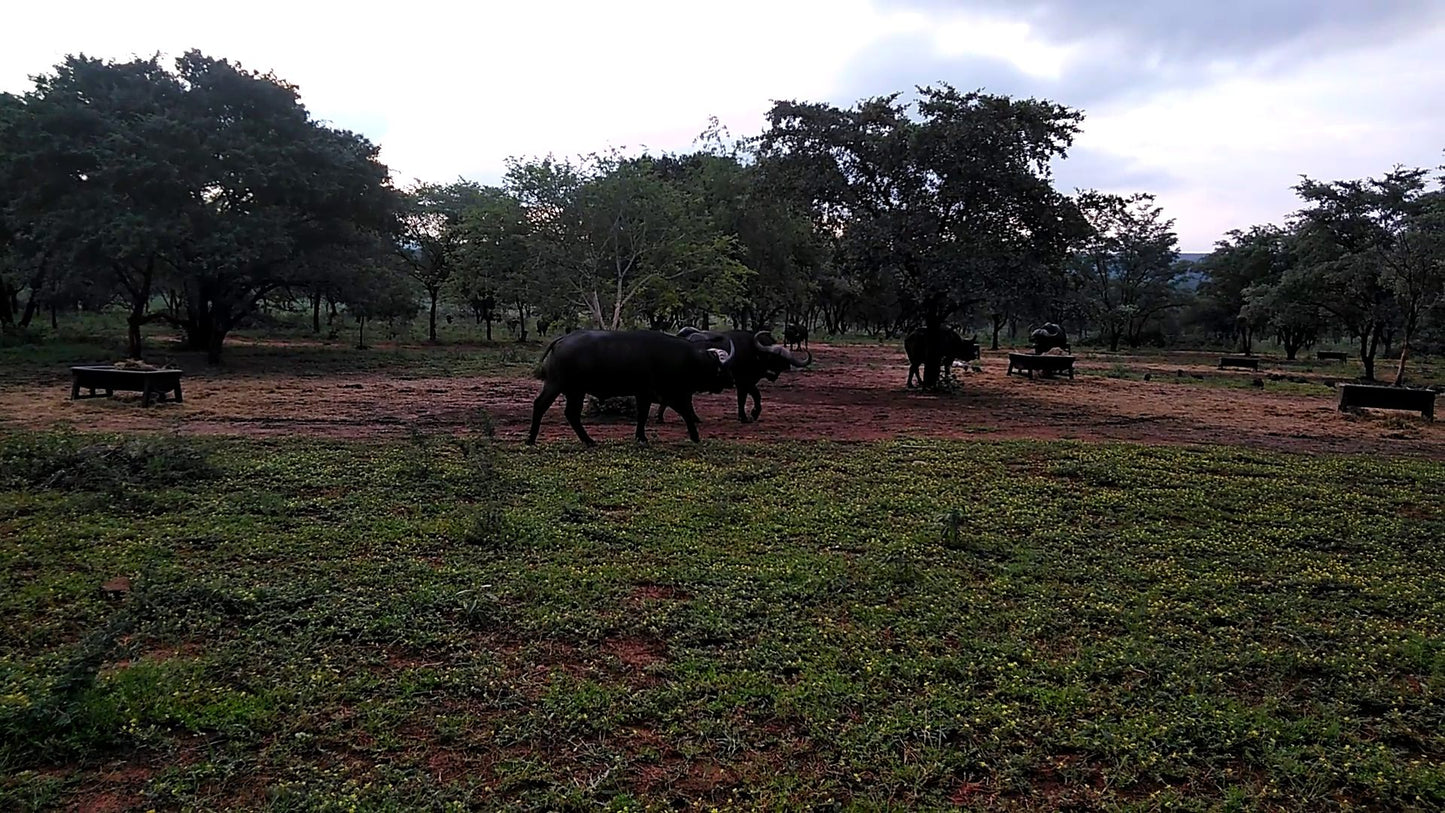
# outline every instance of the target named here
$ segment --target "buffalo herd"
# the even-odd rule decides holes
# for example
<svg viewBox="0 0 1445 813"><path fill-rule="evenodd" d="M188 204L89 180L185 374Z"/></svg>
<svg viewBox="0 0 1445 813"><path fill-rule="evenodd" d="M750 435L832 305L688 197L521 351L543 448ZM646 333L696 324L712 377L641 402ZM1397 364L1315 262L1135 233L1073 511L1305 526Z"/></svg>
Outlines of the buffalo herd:
<svg viewBox="0 0 1445 813"><path fill-rule="evenodd" d="M631 397L636 401L636 439L646 444L645 428L652 404L658 404L657 422L669 408L683 418L690 440L700 442L692 399L695 394L736 390L739 422L757 421L761 414L760 380L775 381L785 371L808 367L814 360L810 351L795 352L808 338L804 326L790 323L785 330L785 345L777 344L770 331L714 331L685 326L675 334L646 330L621 331L577 330L553 340L545 349L534 373L544 384L535 401L527 444L535 444L543 416L560 395L566 399L565 418L584 445L595 445L580 422L586 395L602 398ZM964 338L950 328L912 330L905 338L904 347L910 366L906 387L924 383L918 369L934 347L947 371L955 360L970 361L981 357L976 337ZM1029 334L1037 354L1056 347L1069 348L1063 329L1051 323Z"/></svg>

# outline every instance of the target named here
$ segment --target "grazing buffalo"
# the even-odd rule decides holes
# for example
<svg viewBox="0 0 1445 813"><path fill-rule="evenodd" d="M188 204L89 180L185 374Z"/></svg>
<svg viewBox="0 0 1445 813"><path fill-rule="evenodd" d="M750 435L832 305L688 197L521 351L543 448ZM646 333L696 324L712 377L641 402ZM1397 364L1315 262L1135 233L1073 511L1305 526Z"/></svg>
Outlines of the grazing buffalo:
<svg viewBox="0 0 1445 813"><path fill-rule="evenodd" d="M1043 354L1054 348L1059 348L1067 352L1071 351L1067 336L1062 327L1054 323L1046 323L1042 327L1031 332L1030 338L1034 348L1035 354Z"/></svg>
<svg viewBox="0 0 1445 813"><path fill-rule="evenodd" d="M545 383L535 402L528 444L536 442L542 416L560 394L566 397L565 416L581 441L590 447L596 444L585 431L580 420L585 396L589 394L602 398L632 396L637 402L637 441L646 443L645 426L652 403L660 403L683 415L691 441L699 442L692 396L698 392L720 392L731 386L734 349L730 343L721 348L708 347L668 334L651 331L606 331L590 330L570 333L554 340L545 351L534 374Z"/></svg>
<svg viewBox="0 0 1445 813"><path fill-rule="evenodd" d="M781 373L790 369L806 367L813 361L810 351L805 351L807 358L803 360L786 348L776 344L772 335L767 331L752 333L745 331L712 332L684 326L677 335L700 346L712 348L734 347L731 370L738 398L738 415L740 422L746 423L759 418L761 411L760 393L756 385L763 377L775 382ZM754 399L750 417L745 408L748 396ZM664 403L657 411L660 423L665 409L672 405Z"/></svg>
<svg viewBox="0 0 1445 813"><path fill-rule="evenodd" d="M789 349L806 349L808 341L808 330L803 324L797 323L789 323L785 328L784 333L785 343Z"/></svg>
<svg viewBox="0 0 1445 813"><path fill-rule="evenodd" d="M980 357L980 350L975 337L964 339L954 330L944 327L935 328L933 338L940 348L939 353L942 360L942 367L945 371L949 370L955 359L970 361ZM916 379L921 387L923 380L918 368L925 362L927 328L917 328L905 337L904 346L910 366L906 387L913 388Z"/></svg>

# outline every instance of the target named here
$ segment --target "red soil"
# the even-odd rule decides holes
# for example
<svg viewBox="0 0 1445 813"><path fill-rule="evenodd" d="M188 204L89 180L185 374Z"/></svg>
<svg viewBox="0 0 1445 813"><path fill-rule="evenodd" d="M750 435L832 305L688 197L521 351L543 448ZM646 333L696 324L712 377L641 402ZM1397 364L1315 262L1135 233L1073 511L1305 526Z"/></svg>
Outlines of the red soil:
<svg viewBox="0 0 1445 813"><path fill-rule="evenodd" d="M961 388L954 395L928 395L904 388L907 364L897 346L814 345L815 365L762 384L763 411L760 423L739 424L732 392L696 398L703 438L753 441L777 438L846 441L898 438L1059 438L1163 444L1228 444L1307 453L1362 453L1445 458L1445 425L1425 423L1416 413L1341 413L1335 409L1335 395L1322 374L1310 375L1310 384L1282 384L1268 379L1269 371L1216 371L1201 354L1140 360L1080 356L1077 379L1034 379L1004 375L1004 353L985 353L981 373L958 372ZM524 440L538 384L519 367L515 376L405 379L372 373L319 379L282 372L257 378L248 375L243 386L226 373L187 376L184 403L141 408L134 396L68 401L68 385L0 391L0 426L46 427L65 422L85 431L175 431L184 434L365 438L403 435L412 427L429 431L475 431L477 410L485 410L503 443ZM630 418L583 416L589 432L602 443L630 442L634 430ZM544 418L540 442L576 444L558 401ZM670 412L664 425L649 424L649 436L662 443L687 442L682 421ZM1262 387L1244 389L1210 385L1204 379L1217 376L1263 378ZM1153 381L1101 377L1121 362L1134 377L1150 371Z"/></svg>

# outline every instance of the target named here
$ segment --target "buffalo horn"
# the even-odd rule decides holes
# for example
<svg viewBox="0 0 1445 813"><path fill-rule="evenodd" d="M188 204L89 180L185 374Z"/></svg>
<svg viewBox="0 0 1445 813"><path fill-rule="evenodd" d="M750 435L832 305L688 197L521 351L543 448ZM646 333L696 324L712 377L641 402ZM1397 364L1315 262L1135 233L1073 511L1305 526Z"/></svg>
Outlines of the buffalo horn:
<svg viewBox="0 0 1445 813"><path fill-rule="evenodd" d="M799 361L796 355L783 346L772 345L770 346L760 346L759 350L777 355L786 359L795 367L805 367L812 363L813 359L811 352L807 350L802 351L807 353L807 361Z"/></svg>

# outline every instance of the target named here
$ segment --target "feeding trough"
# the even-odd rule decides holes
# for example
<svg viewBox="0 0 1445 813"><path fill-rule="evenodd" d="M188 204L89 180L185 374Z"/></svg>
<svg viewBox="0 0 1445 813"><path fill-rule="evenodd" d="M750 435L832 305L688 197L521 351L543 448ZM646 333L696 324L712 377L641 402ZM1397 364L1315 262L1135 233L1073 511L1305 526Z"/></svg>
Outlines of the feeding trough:
<svg viewBox="0 0 1445 813"><path fill-rule="evenodd" d="M1436 392L1426 389L1415 389L1375 385L1351 384L1338 385L1339 397L1338 409L1343 410L1356 407L1420 411L1427 420L1433 421Z"/></svg>
<svg viewBox="0 0 1445 813"><path fill-rule="evenodd" d="M95 365L71 366L72 382L71 399L89 397L108 397L117 391L130 391L142 393L143 405L150 406L153 397L160 401L165 401L168 394L173 394L176 402L183 402L180 380L183 372L178 369L159 369L135 366ZM88 390L88 395L81 395L81 389Z"/></svg>
<svg viewBox="0 0 1445 813"><path fill-rule="evenodd" d="M1225 356L1220 358L1219 365L1219 369L1234 368L1258 370L1258 358L1254 357L1238 356Z"/></svg>
<svg viewBox="0 0 1445 813"><path fill-rule="evenodd" d="M1319 360L1346 361L1348 357L1347 353L1343 351L1317 351L1317 357Z"/></svg>
<svg viewBox="0 0 1445 813"><path fill-rule="evenodd" d="M1071 355L1039 355L1016 353L1008 353L1009 363L1005 375L1012 375L1016 370L1026 372L1029 378L1033 378L1033 372L1037 370L1044 376L1051 376L1061 373L1066 373L1070 379L1074 379L1074 365L1075 357Z"/></svg>

